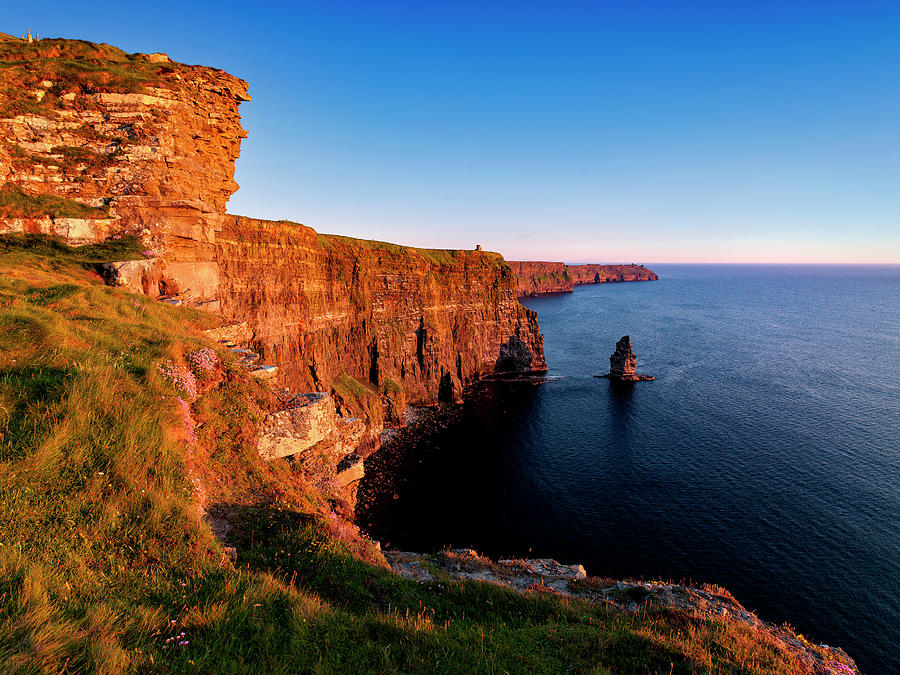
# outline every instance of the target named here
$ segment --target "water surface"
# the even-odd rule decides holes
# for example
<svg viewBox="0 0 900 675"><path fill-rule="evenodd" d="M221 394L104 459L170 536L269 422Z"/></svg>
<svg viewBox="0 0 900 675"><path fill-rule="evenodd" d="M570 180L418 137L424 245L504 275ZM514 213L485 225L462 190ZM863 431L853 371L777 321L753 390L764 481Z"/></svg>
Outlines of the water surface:
<svg viewBox="0 0 900 675"><path fill-rule="evenodd" d="M391 507L387 537L395 547L416 551L467 545L492 555L532 555L583 563L592 575L713 582L729 588L743 604L771 622L788 621L812 639L845 647L866 673L900 672L900 369L900 266L688 266L652 265L661 281L577 287L575 293L530 299L524 303L538 311L551 375L561 378L542 385L496 382L474 392L459 421L433 439L434 448L408 467L409 476ZM605 372L617 339L629 333L641 371L658 378L623 391L594 376Z"/></svg>

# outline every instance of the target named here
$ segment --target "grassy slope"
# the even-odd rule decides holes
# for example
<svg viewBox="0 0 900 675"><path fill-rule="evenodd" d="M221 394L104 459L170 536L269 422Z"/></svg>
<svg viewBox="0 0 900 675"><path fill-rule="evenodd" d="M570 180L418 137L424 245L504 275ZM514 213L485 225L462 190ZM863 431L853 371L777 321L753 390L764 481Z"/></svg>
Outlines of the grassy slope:
<svg viewBox="0 0 900 675"><path fill-rule="evenodd" d="M76 252L36 239L0 239L0 672L74 671L331 672L792 672L791 664L746 628L667 611L632 614L544 595L522 596L504 588L471 582L413 583L385 571L351 526L333 518L322 498L307 488L286 462L261 463L253 446L253 423L264 406L266 392L233 364L226 365L218 383L192 405L199 443L189 448L174 393L156 367L206 343L201 331L213 323L210 317L104 287L90 268L90 262L125 257L128 242ZM225 505L237 527L232 537L240 556L236 567L228 562L197 509L197 480L210 504Z"/></svg>

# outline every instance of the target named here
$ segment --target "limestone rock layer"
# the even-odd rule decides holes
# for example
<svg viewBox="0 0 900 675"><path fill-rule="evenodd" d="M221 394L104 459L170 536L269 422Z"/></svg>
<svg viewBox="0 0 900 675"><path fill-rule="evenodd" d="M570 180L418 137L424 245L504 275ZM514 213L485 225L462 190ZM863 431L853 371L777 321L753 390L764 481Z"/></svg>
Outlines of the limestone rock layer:
<svg viewBox="0 0 900 675"><path fill-rule="evenodd" d="M114 233L140 233L154 251L174 261L208 258L227 200L238 187L234 180L234 164L246 133L240 125L239 103L248 100L247 83L218 69L180 64L145 55L127 54L110 46L70 40L42 40L29 45L0 39L0 188L16 197L15 208L0 209L0 231L57 233L73 243L89 243ZM28 202L40 196L65 199L43 213ZM64 215L74 208L77 223Z"/></svg>

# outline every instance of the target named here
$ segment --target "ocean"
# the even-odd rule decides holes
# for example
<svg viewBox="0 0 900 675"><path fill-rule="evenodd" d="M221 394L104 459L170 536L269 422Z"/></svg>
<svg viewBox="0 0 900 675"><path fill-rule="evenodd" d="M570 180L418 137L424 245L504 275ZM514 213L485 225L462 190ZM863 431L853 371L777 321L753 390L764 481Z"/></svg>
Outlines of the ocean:
<svg viewBox="0 0 900 675"><path fill-rule="evenodd" d="M659 265L647 265L661 276L658 282L606 284L577 287L573 293L527 299L522 303L538 312L550 377L547 382L489 382L474 389L455 422L432 437L427 451L408 467L378 534L397 549L421 551L467 546L493 556L552 557L566 563L582 563L591 575L715 583L730 589L741 603L769 622L789 622L811 640L844 647L865 673L900 673L900 266ZM593 376L607 372L617 339L630 334L639 372L657 377L628 390Z"/></svg>

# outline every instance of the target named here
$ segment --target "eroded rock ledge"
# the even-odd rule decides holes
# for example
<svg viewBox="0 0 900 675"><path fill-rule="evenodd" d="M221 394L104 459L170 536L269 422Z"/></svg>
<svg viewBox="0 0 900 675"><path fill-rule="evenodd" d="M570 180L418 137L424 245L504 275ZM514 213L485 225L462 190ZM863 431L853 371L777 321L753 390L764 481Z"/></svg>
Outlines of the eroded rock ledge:
<svg viewBox="0 0 900 675"><path fill-rule="evenodd" d="M654 581L613 580L587 576L582 565L565 565L551 559L516 559L492 561L471 549L455 549L431 555L394 551L383 554L397 574L424 584L438 584L453 580L471 580L501 585L521 593L550 593L578 600L606 604L620 611L638 613L667 608L687 612L698 618L711 621L734 622L745 625L800 663L807 673L860 673L855 663L842 649L824 644L812 644L787 626L779 626L763 621L742 606L727 590L714 586L695 587Z"/></svg>

